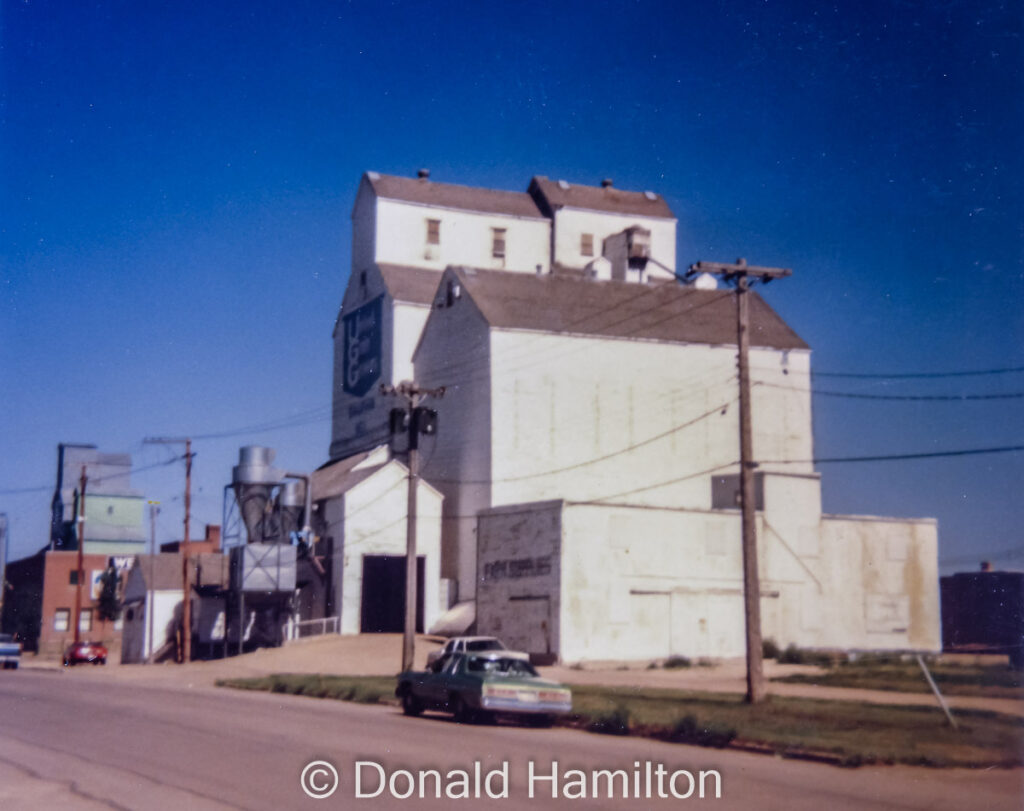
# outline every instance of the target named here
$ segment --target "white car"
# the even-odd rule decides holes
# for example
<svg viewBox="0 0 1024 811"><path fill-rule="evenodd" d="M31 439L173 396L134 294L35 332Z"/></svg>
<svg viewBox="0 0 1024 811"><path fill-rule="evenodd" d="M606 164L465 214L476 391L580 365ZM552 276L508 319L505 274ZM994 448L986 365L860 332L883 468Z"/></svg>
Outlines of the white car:
<svg viewBox="0 0 1024 811"><path fill-rule="evenodd" d="M453 637L440 649L428 653L427 661L428 665L448 654L499 651L509 657L529 661L529 654L524 652L509 651L498 638L487 636L466 636L464 637Z"/></svg>
<svg viewBox="0 0 1024 811"><path fill-rule="evenodd" d="M17 669L19 665L21 652L21 644L15 640L13 636L9 634L0 634L0 659L3 669Z"/></svg>

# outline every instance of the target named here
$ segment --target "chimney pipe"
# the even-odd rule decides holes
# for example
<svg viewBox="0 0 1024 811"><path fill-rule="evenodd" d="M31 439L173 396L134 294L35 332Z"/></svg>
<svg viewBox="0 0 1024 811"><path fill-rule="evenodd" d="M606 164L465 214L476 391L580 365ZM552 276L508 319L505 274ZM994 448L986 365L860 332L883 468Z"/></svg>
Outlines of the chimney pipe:
<svg viewBox="0 0 1024 811"><path fill-rule="evenodd" d="M430 170L427 168L420 168L417 173L418 178L422 180L428 180L430 175Z"/></svg>
<svg viewBox="0 0 1024 811"><path fill-rule="evenodd" d="M611 188L613 185L613 180L610 178L606 178L601 181L602 188Z"/></svg>

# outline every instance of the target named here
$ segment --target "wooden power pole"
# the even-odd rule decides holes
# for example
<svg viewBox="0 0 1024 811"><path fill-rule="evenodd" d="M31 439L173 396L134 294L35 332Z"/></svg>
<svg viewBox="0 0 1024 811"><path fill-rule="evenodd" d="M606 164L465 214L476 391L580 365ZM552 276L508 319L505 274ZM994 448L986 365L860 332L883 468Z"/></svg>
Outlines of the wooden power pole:
<svg viewBox="0 0 1024 811"><path fill-rule="evenodd" d="M747 702L753 704L760 703L767 696L764 679L760 608L760 585L757 552L754 473L757 464L753 459L750 374L749 369L749 286L759 280L762 284L791 275L791 269L753 266L748 266L745 259L740 258L733 264L698 262L690 266L686 277L707 273L722 277L726 282L735 284L736 298L740 421L740 481L747 674Z"/></svg>
<svg viewBox="0 0 1024 811"><path fill-rule="evenodd" d="M148 646L146 662L151 665L155 660L154 622L156 589L155 584L156 546L156 515L160 512L159 501L149 500L150 514L150 544L149 581L145 601L148 632Z"/></svg>
<svg viewBox="0 0 1024 811"><path fill-rule="evenodd" d="M85 507L85 498L86 486L88 478L85 464L81 469L79 492L79 505L77 521L77 559L76 582L73 641L77 645L80 641L80 634L82 603L82 591L84 576Z"/></svg>
<svg viewBox="0 0 1024 811"><path fill-rule="evenodd" d="M404 428L408 436L408 470L407 533L405 609L401 668L403 672L413 668L415 643L417 595L417 498L419 471L418 447L420 434L434 434L436 430L436 412L419 406L426 397L443 397L445 388L425 389L412 382L405 381L396 386L382 385L379 391L386 396L398 396L406 398L406 408L392 409L390 423L392 435Z"/></svg>

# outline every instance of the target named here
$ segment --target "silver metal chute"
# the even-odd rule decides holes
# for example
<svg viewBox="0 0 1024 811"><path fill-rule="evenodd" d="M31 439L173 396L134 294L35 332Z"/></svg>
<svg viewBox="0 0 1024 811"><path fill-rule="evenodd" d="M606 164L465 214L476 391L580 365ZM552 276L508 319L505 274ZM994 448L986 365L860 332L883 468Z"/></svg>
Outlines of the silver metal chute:
<svg viewBox="0 0 1024 811"><path fill-rule="evenodd" d="M297 480L291 479L283 482L278 490L277 501L277 512L279 516L280 531L285 539L290 539L293 533L299 533L303 526L303 519L305 511L304 500L305 485Z"/></svg>

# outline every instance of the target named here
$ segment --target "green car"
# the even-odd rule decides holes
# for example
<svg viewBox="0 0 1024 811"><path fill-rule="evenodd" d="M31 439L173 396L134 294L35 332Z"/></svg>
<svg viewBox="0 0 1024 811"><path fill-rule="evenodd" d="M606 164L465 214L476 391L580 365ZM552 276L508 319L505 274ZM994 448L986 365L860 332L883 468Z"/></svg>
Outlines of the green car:
<svg viewBox="0 0 1024 811"><path fill-rule="evenodd" d="M522 716L536 724L549 724L555 714L568 713L572 708L571 691L563 685L542 679L530 663L500 651L489 652L448 654L433 662L426 671L406 671L399 675L396 692L406 715L417 716L427 709L451 712L457 722L464 723L492 719L498 714Z"/></svg>

